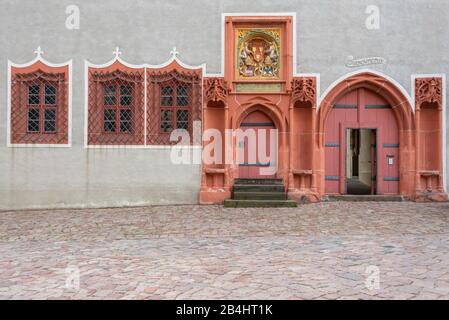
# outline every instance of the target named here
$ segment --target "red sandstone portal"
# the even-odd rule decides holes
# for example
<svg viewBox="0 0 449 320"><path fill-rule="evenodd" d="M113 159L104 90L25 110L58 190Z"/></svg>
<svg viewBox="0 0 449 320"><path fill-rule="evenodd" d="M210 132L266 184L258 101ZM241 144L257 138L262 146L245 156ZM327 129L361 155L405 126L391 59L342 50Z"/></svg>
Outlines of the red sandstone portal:
<svg viewBox="0 0 449 320"><path fill-rule="evenodd" d="M283 179L289 197L298 201L318 201L326 194L346 194L346 136L349 129L370 129L374 138L376 163L374 168L376 183L373 194L398 194L415 201L447 201L443 183L442 140L442 78L417 78L415 82L415 111L402 90L387 78L372 72L364 72L346 78L332 88L317 106L317 78L313 76L293 76L293 35L292 16L238 17L232 16L225 19L225 56L224 77L210 77L204 79L203 130L215 129L221 132L224 144L225 131L238 129L259 117L278 130L276 178ZM200 198L201 204L222 203L224 199L230 198L234 179L240 177L261 177L254 172L235 163L225 163L225 157L235 159L240 146L233 138L231 147L223 149L223 163L203 165ZM250 127L259 130L263 128L253 123ZM205 141L204 146L211 142Z"/></svg>
<svg viewBox="0 0 449 320"><path fill-rule="evenodd" d="M376 138L373 142L370 136L369 140L355 141L356 147L360 152L360 144L370 144L364 147L366 151L372 150L371 170L375 172L369 177L371 181L365 181L366 186L373 186L372 194L399 194L399 165L400 161L399 154L399 132L392 106L382 97L366 88L359 88L345 94L334 104L327 118L325 125L325 194L347 194L347 180L351 178L347 173L353 151L348 144L348 130L362 128L374 130Z"/></svg>

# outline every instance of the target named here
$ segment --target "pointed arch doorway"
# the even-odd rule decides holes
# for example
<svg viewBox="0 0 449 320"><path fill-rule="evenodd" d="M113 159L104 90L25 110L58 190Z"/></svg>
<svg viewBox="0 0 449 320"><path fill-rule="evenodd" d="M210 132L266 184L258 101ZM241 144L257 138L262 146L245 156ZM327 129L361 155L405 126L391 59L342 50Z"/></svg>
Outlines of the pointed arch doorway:
<svg viewBox="0 0 449 320"><path fill-rule="evenodd" d="M399 156L399 128L391 104L379 94L367 88L360 87L346 93L336 100L332 107L326 120L324 128L325 134L325 194L376 194L395 195L399 194L400 175L399 170L400 161Z"/></svg>

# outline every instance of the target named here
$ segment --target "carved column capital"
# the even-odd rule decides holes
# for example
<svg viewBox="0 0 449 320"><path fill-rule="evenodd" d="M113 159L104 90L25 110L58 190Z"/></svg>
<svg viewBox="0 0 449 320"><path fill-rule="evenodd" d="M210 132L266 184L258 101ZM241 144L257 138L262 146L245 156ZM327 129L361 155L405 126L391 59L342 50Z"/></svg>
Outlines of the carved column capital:
<svg viewBox="0 0 449 320"><path fill-rule="evenodd" d="M205 78L205 96L204 94L206 104L211 101L215 102L219 102L220 101L224 103L225 106L227 103L227 99L229 92L226 81L222 78L212 77L214 78Z"/></svg>
<svg viewBox="0 0 449 320"><path fill-rule="evenodd" d="M291 101L293 106L297 101L304 102L310 102L312 105L312 107L316 107L316 77L299 77L297 78L293 78L292 82L292 86Z"/></svg>
<svg viewBox="0 0 449 320"><path fill-rule="evenodd" d="M417 110L420 109L423 103L437 103L440 110L442 107L442 78L434 77L430 78L415 78L415 105Z"/></svg>

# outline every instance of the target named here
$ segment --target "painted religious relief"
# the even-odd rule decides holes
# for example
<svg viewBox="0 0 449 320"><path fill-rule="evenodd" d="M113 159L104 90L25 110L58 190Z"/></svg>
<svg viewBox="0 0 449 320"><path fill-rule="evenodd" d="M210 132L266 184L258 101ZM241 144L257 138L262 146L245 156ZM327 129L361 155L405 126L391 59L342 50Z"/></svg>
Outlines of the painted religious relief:
<svg viewBox="0 0 449 320"><path fill-rule="evenodd" d="M266 79L280 79L280 29L258 29L246 28L244 29L237 29L237 73L239 79L257 80Z"/></svg>

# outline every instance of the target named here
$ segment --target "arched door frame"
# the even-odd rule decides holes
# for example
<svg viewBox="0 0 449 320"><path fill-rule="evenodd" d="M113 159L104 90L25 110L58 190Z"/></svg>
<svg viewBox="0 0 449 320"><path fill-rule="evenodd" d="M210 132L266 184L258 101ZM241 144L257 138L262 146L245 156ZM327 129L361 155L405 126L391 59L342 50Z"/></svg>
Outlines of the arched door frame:
<svg viewBox="0 0 449 320"><path fill-rule="evenodd" d="M278 168L276 176L283 179L285 184L287 182L288 172L288 151L287 140L288 124L286 118L282 114L277 105L270 102L270 100L260 97L261 98L256 98L246 103L239 106L238 110L236 110L235 116L231 118L231 126L232 130L238 129L243 120L250 114L256 111L260 111L273 121L275 127L278 131L278 147L277 154ZM238 164L233 164L231 172L233 178L238 177ZM234 159L237 151L235 143L233 141L233 150L232 150Z"/></svg>
<svg viewBox="0 0 449 320"><path fill-rule="evenodd" d="M399 190L400 194L412 198L415 190L416 154L415 138L416 132L414 122L414 114L409 97L403 92L405 91L388 78L377 73L365 71L360 73L351 75L332 86L322 98L319 107L316 126L317 130L315 143L317 152L319 153L318 159L322 159L317 164L318 168L316 168L319 176L320 185L319 189L321 194L324 195L325 177L325 166L324 129L327 118L334 104L345 94L355 89L364 88L368 89L382 96L392 107L393 112L395 116L399 131L400 150L399 152L400 164L399 169L400 179Z"/></svg>

